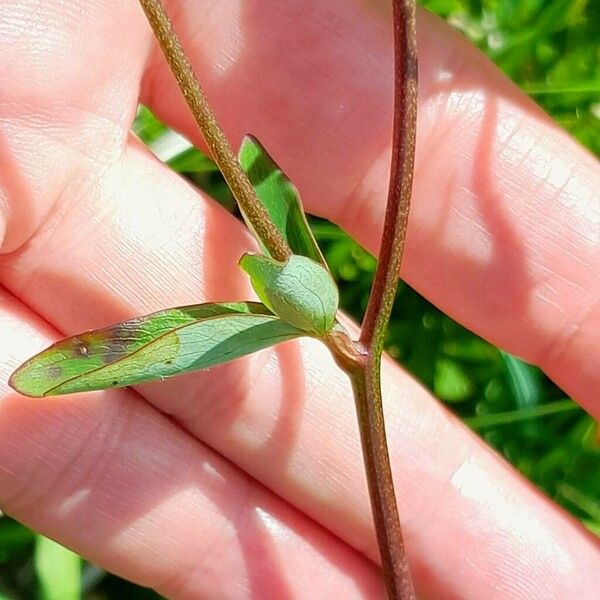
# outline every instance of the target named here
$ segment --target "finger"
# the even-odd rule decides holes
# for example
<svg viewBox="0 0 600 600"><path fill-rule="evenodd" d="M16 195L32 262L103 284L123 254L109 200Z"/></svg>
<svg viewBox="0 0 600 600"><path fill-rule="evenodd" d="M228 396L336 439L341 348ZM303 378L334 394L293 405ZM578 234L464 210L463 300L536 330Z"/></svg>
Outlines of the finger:
<svg viewBox="0 0 600 600"><path fill-rule="evenodd" d="M593 598L598 591L594 573L600 561L596 546L574 521L536 492L435 402L428 393L399 369L385 363L385 394L390 448L410 555L420 591L427 597L503 599L520 598L529 591L552 597L570 597L576 591L583 598ZM0 265L3 283L67 334L170 306L206 300L247 299L249 286L236 265L236 258L251 247L246 231L229 214L201 197L186 183L152 159L145 150L134 144L125 152L123 164L113 173L106 173L99 188L84 202L73 204L51 231L41 231L20 251L4 258ZM290 502L374 560L377 554L350 386L321 343L311 341L292 343L216 369L140 388L145 397L209 445Z"/></svg>
<svg viewBox="0 0 600 600"><path fill-rule="evenodd" d="M8 0L0 3L0 70L2 81L0 94L0 252L9 252L20 246L45 220L47 216L72 200L72 191L89 185L103 168L118 158L128 134L137 104L139 86L151 37L145 25L142 12L136 2L112 2L108 0L92 0L84 4Z"/></svg>
<svg viewBox="0 0 600 600"><path fill-rule="evenodd" d="M382 593L378 568L183 431L130 390L48 400L29 400L9 390L5 383L12 367L56 336L21 304L0 291L0 339L10 341L0 347L0 504L7 513L66 544L111 571L155 589L170 598L303 598L309 585L323 598L379 598Z"/></svg>
<svg viewBox="0 0 600 600"><path fill-rule="evenodd" d="M543 367L554 380L598 417L600 302L600 171L595 160L557 127L473 47L425 11L419 12L419 104L416 172L404 275L408 282L446 312L487 339ZM247 131L258 136L299 187L308 210L337 221L370 250L376 251L384 214L389 166L393 75L390 18L386 12L364 2L306 0L265 6L261 3L219 3L202 12L194 2L172 2L173 13L200 78L234 146ZM162 119L199 141L198 135L160 54L156 52L144 79L143 98Z"/></svg>

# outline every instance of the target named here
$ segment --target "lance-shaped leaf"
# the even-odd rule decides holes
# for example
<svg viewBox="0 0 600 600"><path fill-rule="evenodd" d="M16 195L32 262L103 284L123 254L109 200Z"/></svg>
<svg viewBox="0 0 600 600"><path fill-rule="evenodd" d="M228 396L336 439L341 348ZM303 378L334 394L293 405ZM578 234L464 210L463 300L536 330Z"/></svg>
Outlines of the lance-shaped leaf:
<svg viewBox="0 0 600 600"><path fill-rule="evenodd" d="M9 383L14 389L26 395L37 397L126 386L164 378L220 364L281 342L301 336L304 332L281 320L260 303L245 302L241 303L204 304L170 309L119 323L102 329L81 334L58 342L26 362L13 373Z"/></svg>
<svg viewBox="0 0 600 600"><path fill-rule="evenodd" d="M257 139L247 135L242 142L239 154L239 160L242 167L246 172L259 198L265 207L275 225L289 245L294 254L302 255L310 258L327 268L327 265L321 253L317 243L308 225L297 189L285 175L269 155ZM264 253L269 254L244 214L243 216L247 224L258 240Z"/></svg>
<svg viewBox="0 0 600 600"><path fill-rule="evenodd" d="M323 334L332 329L339 301L338 289L330 274L323 266L309 258L293 254L285 263L261 255L245 254L240 261L241 268L249 274L256 293L268 308L287 322L310 333Z"/></svg>

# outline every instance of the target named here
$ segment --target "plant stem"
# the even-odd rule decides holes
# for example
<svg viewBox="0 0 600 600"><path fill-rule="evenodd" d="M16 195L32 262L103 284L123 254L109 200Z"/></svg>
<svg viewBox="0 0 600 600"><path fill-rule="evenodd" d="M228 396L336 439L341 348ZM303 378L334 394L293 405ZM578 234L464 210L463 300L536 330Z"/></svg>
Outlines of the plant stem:
<svg viewBox="0 0 600 600"><path fill-rule="evenodd" d="M190 63L185 54L179 39L174 30L169 16L160 0L140 0L141 5L185 99L218 166L238 203L274 259L282 261L291 256L291 250L282 235L272 222L266 210L258 198L246 174L241 167L217 121Z"/></svg>
<svg viewBox="0 0 600 600"><path fill-rule="evenodd" d="M372 509L389 599L413 600L415 596L402 537L387 446L381 391L381 360L385 336L395 296L405 240L412 188L416 136L417 70L416 13L415 0L393 0L393 14L395 61L395 88L393 146L389 190L378 264L358 344L366 351L365 367L350 373L354 389Z"/></svg>
<svg viewBox="0 0 600 600"><path fill-rule="evenodd" d="M383 572L389 600L411 600L415 598L409 567L404 547L388 452L382 404L381 388L379 379L380 361L371 362L373 371L372 377L366 369L358 369L351 375L361 436L363 455L367 477L371 506L380 553Z"/></svg>
<svg viewBox="0 0 600 600"><path fill-rule="evenodd" d="M395 295L405 241L411 194L416 136L417 73L416 19L415 0L393 0L394 41L395 53L395 87L393 144L390 180L384 225L375 277L362 327L360 340L368 349L372 348L375 354L382 351L384 339Z"/></svg>

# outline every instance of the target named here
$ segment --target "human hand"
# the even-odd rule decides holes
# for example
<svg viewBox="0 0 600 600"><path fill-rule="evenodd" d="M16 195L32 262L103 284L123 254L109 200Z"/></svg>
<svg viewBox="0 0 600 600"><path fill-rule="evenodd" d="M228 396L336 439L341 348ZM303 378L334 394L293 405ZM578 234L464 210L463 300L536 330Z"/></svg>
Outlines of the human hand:
<svg viewBox="0 0 600 600"><path fill-rule="evenodd" d="M9 514L70 546L97 563L175 598L381 597L382 591L355 416L348 384L323 347L312 341L291 343L229 365L156 385L69 397L30 400L9 391L5 382L14 367L56 338L165 307L205 301L250 297L250 288L235 262L253 243L236 220L158 163L128 132L139 96L164 120L200 143L186 111L136 2L94 2L78 4L13 2L0 7L1 102L0 159L0 284L0 395L0 503ZM420 13L420 109L416 179L404 277L439 306L483 336L539 365L597 416L599 321L598 167L595 161L554 125L466 43L431 16ZM186 46L234 146L246 131L258 135L299 187L308 210L335 220L374 252L382 223L389 155L392 82L390 23L377 4L307 1L265 9L264 3L170 3ZM598 543L473 436L397 366L386 364L386 417L401 516L417 587L426 598L597 598Z"/></svg>

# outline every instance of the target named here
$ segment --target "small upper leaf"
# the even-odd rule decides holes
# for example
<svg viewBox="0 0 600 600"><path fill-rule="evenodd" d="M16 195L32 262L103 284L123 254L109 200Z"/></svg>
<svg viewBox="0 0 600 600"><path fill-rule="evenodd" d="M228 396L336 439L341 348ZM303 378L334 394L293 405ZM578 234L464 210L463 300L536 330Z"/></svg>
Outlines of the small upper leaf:
<svg viewBox="0 0 600 600"><path fill-rule="evenodd" d="M240 303L205 304L170 309L62 340L27 361L13 373L9 383L15 390L26 395L37 397L126 386L159 379L220 364L281 342L301 336L304 332L281 320L260 303L244 302Z"/></svg>
<svg viewBox="0 0 600 600"><path fill-rule="evenodd" d="M305 256L310 258L327 268L327 265L308 225L298 192L296 188L276 164L257 139L251 136L246 136L242 143L239 154L239 160L242 167L246 172L259 198L265 207L275 225L289 245L293 253ZM256 234L248 220L243 215L249 228ZM261 247L264 253L268 253L261 242Z"/></svg>
<svg viewBox="0 0 600 600"><path fill-rule="evenodd" d="M339 301L338 290L329 272L320 264L305 256L293 255L283 263L261 255L245 254L240 261L240 266L250 275L252 284L257 294L267 307L284 320L298 328L311 333L324 334L332 328L334 323Z"/></svg>

